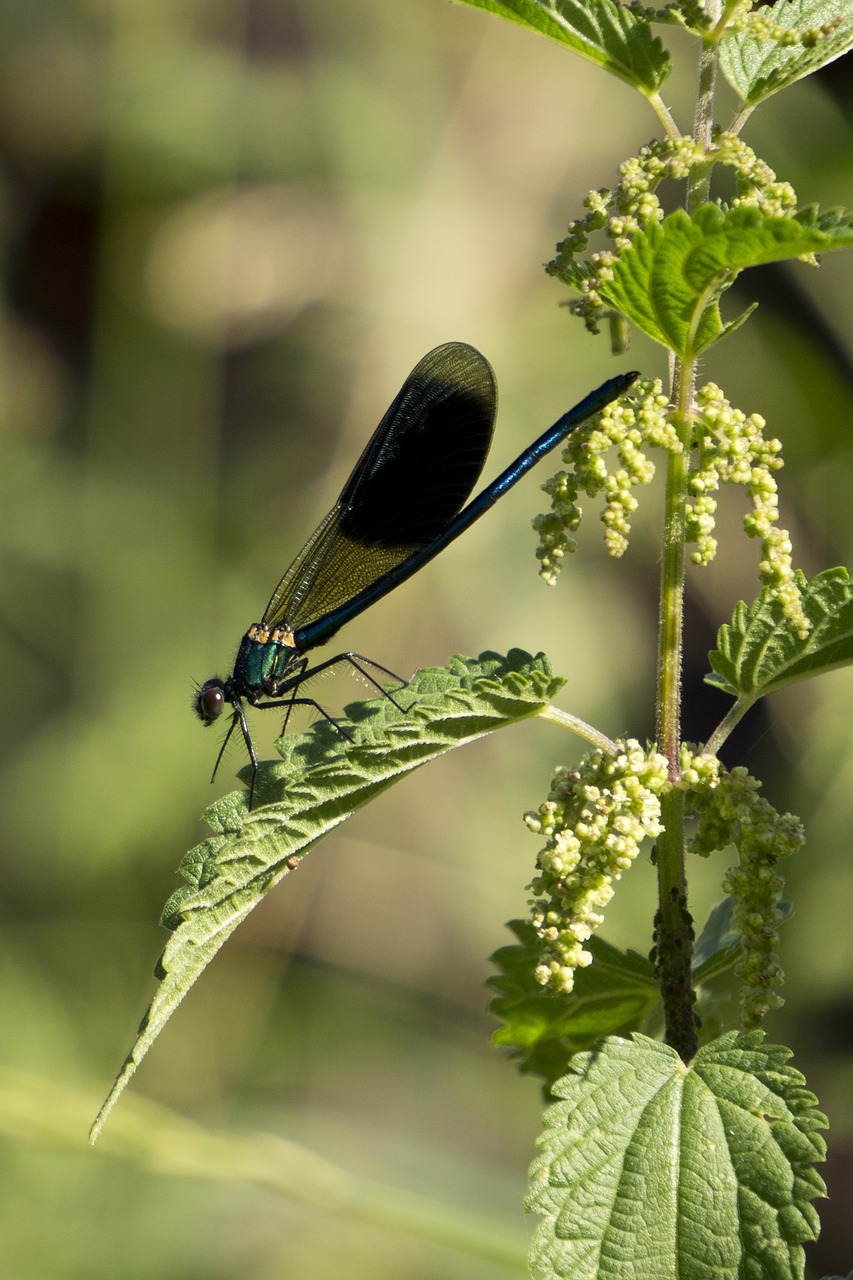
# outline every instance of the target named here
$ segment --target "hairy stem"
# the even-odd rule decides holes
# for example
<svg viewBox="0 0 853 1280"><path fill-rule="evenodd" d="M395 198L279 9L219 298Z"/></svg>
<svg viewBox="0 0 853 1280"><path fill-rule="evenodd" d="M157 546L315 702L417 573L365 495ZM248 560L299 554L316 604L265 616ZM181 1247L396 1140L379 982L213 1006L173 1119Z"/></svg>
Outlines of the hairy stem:
<svg viewBox="0 0 853 1280"><path fill-rule="evenodd" d="M648 100L657 115L668 138L674 141L681 137L680 131L668 107L658 92L648 94Z"/></svg>
<svg viewBox="0 0 853 1280"><path fill-rule="evenodd" d="M681 452L669 456L665 505L658 648L657 747L667 760L670 780L676 783L681 771L682 638L685 565L685 521L695 383L695 362L675 362L673 373L674 422L683 447ZM659 900L655 932L657 968L664 1008L667 1042L688 1062L694 1055L698 1044L694 1011L695 996L691 978L693 943L692 921L688 910L685 859L683 792L675 786L661 799L663 830L657 848ZM706 153L710 152L716 77L716 45L710 41L703 47L698 70L697 98L693 135ZM709 198L711 165L696 167L689 181L687 209L690 213ZM708 0L712 20L719 15L719 0Z"/></svg>
<svg viewBox="0 0 853 1280"><path fill-rule="evenodd" d="M675 423L683 447L681 452L669 454L666 488L658 638L657 742L659 751L667 758L671 780L677 780L680 767L680 742L683 602L685 559L685 513L691 428L690 408L693 388L693 366L677 362L674 372L674 388L677 400Z"/></svg>
<svg viewBox="0 0 853 1280"><path fill-rule="evenodd" d="M717 755L728 736L754 703L754 698L739 697L721 721L702 748L704 754Z"/></svg>
<svg viewBox="0 0 853 1280"><path fill-rule="evenodd" d="M682 452L670 454L668 465L661 578L658 653L657 748L667 759L670 780L676 783L680 772L682 673L682 638L685 560L685 518L694 373L693 365L677 364L675 372L677 403L675 421L683 447ZM697 1044L693 1013L693 996L690 975L692 955L692 927L688 913L684 855L683 792L675 787L661 798L663 829L657 845L659 905L656 920L656 952L665 1016L667 1041L687 1062L694 1056Z"/></svg>

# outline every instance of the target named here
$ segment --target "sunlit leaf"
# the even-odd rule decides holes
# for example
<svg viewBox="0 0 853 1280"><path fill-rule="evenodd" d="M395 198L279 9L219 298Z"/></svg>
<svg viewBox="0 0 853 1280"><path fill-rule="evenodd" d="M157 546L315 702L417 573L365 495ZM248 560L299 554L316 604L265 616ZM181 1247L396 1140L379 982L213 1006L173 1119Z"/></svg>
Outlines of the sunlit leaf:
<svg viewBox="0 0 853 1280"><path fill-rule="evenodd" d="M788 1065L789 1050L767 1043L760 1033L730 1034L700 1049L690 1067L669 1047L636 1035L630 1041L613 1039L573 1059L570 1071L552 1090L562 1100L547 1110L526 1208L543 1215L531 1248L531 1270L536 1277L572 1280L648 1280L652 1277L678 1276L680 1280L738 1280L745 1276L802 1277L804 1242L817 1238L818 1220L811 1201L826 1191L812 1164L824 1158L824 1144L818 1130L826 1124L800 1074Z"/></svg>
<svg viewBox="0 0 853 1280"><path fill-rule="evenodd" d="M731 623L722 625L718 633L717 648L709 654L712 670L705 681L750 704L766 694L791 683L853 663L853 585L845 568L828 569L809 581L798 571L796 578L805 614L812 627L805 639L790 632L780 603L768 589L763 590L750 607L741 601L735 608Z"/></svg>
<svg viewBox="0 0 853 1280"><path fill-rule="evenodd" d="M283 877L295 869L306 852L336 825L408 773L449 750L541 712L562 684L545 657L512 650L506 657L486 652L476 660L457 656L444 668L425 668L402 690L394 689L404 711L385 698L373 699L348 707L350 743L324 723L305 735L289 735L278 742L283 762L262 764L255 791L256 808L248 812L246 792L232 793L210 807L205 816L215 834L187 854L179 869L189 884L175 892L166 904L161 922L173 932L155 971L161 983L140 1027L138 1037L92 1129L93 1141L140 1061L188 991L238 925Z"/></svg>
<svg viewBox="0 0 853 1280"><path fill-rule="evenodd" d="M763 40L756 37L751 27L728 36L721 42L719 52L720 66L727 80L746 104L752 106L793 82L810 74L846 53L853 45L853 11L848 0L779 0L776 4L760 10L760 18L799 33L806 38L788 45L770 36Z"/></svg>
<svg viewBox="0 0 853 1280"><path fill-rule="evenodd" d="M634 236L631 247L621 252L613 265L612 280L597 285L603 297L650 337L686 359L692 359L742 323L747 313L726 324L719 311L719 298L742 270L754 266L853 245L853 216L834 209L822 214L812 206L794 217L766 216L754 207L722 208L714 204L705 204L691 217L679 210Z"/></svg>
<svg viewBox="0 0 853 1280"><path fill-rule="evenodd" d="M671 61L659 38L652 35L649 23L613 0L460 0L545 35L632 85L647 95L657 91L670 73Z"/></svg>

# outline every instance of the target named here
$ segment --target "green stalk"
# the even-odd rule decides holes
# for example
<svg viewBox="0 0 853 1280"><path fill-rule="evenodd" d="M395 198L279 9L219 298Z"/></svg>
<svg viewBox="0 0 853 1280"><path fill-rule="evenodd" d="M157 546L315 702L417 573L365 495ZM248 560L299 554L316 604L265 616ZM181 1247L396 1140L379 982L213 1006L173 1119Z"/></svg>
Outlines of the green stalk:
<svg viewBox="0 0 853 1280"><path fill-rule="evenodd" d="M674 379L677 398L675 422L683 447L680 453L670 454L667 475L660 601L658 650L657 740L659 751L667 758L669 778L674 784L680 775L682 675L682 644L685 556L685 513L691 431L690 409L694 382L694 365L677 364ZM656 920L656 945L668 1043L688 1062L697 1050L690 965L692 958L692 925L687 910L687 892L685 870L683 792L675 786L661 798L662 831L657 847L659 904Z"/></svg>
<svg viewBox="0 0 853 1280"><path fill-rule="evenodd" d="M692 414L695 386L695 361L676 361L673 371L674 422L683 447L681 453L669 455L665 504L658 644L657 742L659 751L666 757L670 781L677 783L681 767L682 643L685 566L685 513L692 432ZM684 827L684 794L675 785L661 800L662 831L657 848L659 905L656 919L656 956L665 1017L667 1043L689 1062L698 1048L694 1010L695 994L692 983L693 928L687 904ZM711 39L702 49L699 65L694 136L706 154L710 152L716 73L716 45ZM712 164L693 170L687 197L687 211L691 212L708 199ZM718 0L710 0L710 9L719 9Z"/></svg>
<svg viewBox="0 0 853 1280"><path fill-rule="evenodd" d="M605 735L579 718L551 704L547 704L539 713L540 718L554 723L574 733L589 744L594 749L600 750L610 756L616 756L618 752L617 744Z"/></svg>

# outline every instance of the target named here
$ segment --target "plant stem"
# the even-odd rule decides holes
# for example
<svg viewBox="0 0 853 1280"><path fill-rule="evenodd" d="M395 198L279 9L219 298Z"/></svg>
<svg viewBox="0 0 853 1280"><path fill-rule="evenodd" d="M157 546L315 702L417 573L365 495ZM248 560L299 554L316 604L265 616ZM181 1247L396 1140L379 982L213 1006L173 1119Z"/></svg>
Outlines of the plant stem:
<svg viewBox="0 0 853 1280"><path fill-rule="evenodd" d="M648 94L648 100L657 115L668 138L674 141L680 139L681 133L671 113L658 92Z"/></svg>
<svg viewBox="0 0 853 1280"><path fill-rule="evenodd" d="M706 155L711 152L712 144L711 131L713 119L713 108L716 79L717 53L716 45L708 43L703 46L699 63L697 101L694 123L694 138ZM687 212L691 213L709 198L712 165L696 165L691 173L687 198Z"/></svg>
<svg viewBox="0 0 853 1280"><path fill-rule="evenodd" d="M674 381L678 399L674 419L683 447L681 452L669 455L666 492L660 602L658 652L657 739L658 750L667 758L669 778L675 784L680 775L682 672L682 638L685 556L685 509L692 423L690 414L695 367L680 363L676 365ZM687 910L687 892L684 859L683 792L675 786L660 800L663 829L657 847L659 904L656 920L657 959L665 1016L667 1041L687 1062L694 1056L697 1047L690 968L692 957L692 926Z"/></svg>
<svg viewBox="0 0 853 1280"><path fill-rule="evenodd" d="M586 722L575 716L551 704L546 704L538 714L540 718L559 724L579 736L593 747L602 751L607 755L614 756L618 753L618 748L615 742Z"/></svg>
<svg viewBox="0 0 853 1280"><path fill-rule="evenodd" d="M682 445L682 452L669 455L665 506L658 645L657 747L666 758L671 783L677 784L681 767L682 642L685 563L685 514L692 434L692 414L695 385L695 361L677 361L673 370L674 423ZM686 1062L693 1059L697 1046L691 967L694 935L687 903L684 832L684 794L675 784L661 800L663 830L657 847L659 905L656 920L656 957L666 1025L666 1040ZM710 152L716 72L716 45L710 40L703 48L699 64L696 108L693 135L706 154ZM694 169L687 195L688 214L709 198L711 164ZM718 16L719 0L710 0L711 18Z"/></svg>
<svg viewBox="0 0 853 1280"><path fill-rule="evenodd" d="M681 659L685 554L685 537L684 522L691 429L690 407L693 388L693 367L678 362L674 371L674 387L677 391L677 407L674 420L682 445L682 451L669 454L666 489L660 600L658 646L657 747L667 758L670 780L678 779L680 765Z"/></svg>
<svg viewBox="0 0 853 1280"><path fill-rule="evenodd" d="M721 721L702 748L703 753L716 755L731 732L755 702L754 697L739 697Z"/></svg>
<svg viewBox="0 0 853 1280"><path fill-rule="evenodd" d="M727 131L734 135L738 135L754 110L754 106L750 105L742 108L737 115Z"/></svg>

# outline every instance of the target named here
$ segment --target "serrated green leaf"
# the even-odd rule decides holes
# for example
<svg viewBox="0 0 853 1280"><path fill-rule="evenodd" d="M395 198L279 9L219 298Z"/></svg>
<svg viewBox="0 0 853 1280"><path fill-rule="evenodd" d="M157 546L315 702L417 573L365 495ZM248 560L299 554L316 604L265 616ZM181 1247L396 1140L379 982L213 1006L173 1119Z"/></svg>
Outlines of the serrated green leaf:
<svg viewBox="0 0 853 1280"><path fill-rule="evenodd" d="M848 0L779 0L775 5L761 10L762 19L772 21L785 28L805 35L823 29L827 32L813 40L786 45L771 37L761 41L748 28L724 38L719 47L720 67L728 82L746 105L753 106L795 81L808 75L845 54L853 45L853 13Z"/></svg>
<svg viewBox="0 0 853 1280"><path fill-rule="evenodd" d="M671 72L671 60L660 39L652 34L650 24L613 0L459 0L475 7L490 12L549 37L635 87L647 96L656 92Z"/></svg>
<svg viewBox="0 0 853 1280"><path fill-rule="evenodd" d="M845 568L828 569L808 581L800 571L795 575L804 611L811 625L809 634L803 640L789 630L779 602L767 588L763 590L750 607L741 601L735 608L731 623L723 625L718 632L717 648L709 654L712 671L705 678L706 682L723 690L748 706L764 695L785 685L853 663L853 585Z"/></svg>
<svg viewBox="0 0 853 1280"><path fill-rule="evenodd" d="M489 978L486 984L499 993L490 1003L490 1011L504 1023L493 1035L495 1045L508 1047L521 1072L541 1076L547 1089L565 1071L572 1055L589 1047L605 1035L625 1034L644 1025L644 1020L658 1002L659 994L650 962L634 951L621 952L595 936L585 944L594 956L593 964L576 972L574 990L569 996L547 991L535 980L534 969L540 958L541 945L529 920L513 920L508 925L520 943L500 948L491 958L501 972Z"/></svg>
<svg viewBox="0 0 853 1280"><path fill-rule="evenodd" d="M817 1218L810 1200L826 1192L812 1165L824 1157L824 1143L817 1130L826 1124L800 1074L788 1065L789 1050L768 1044L760 1033L729 1034L699 1050L690 1068L669 1047L636 1035L629 1041L611 1039L574 1059L569 1074L553 1087L561 1101L546 1110L539 1156L532 1166L526 1209L544 1215L531 1246L532 1274L548 1280L639 1280L677 1276L681 1280L735 1280L750 1275L792 1280L803 1275L803 1243L817 1236Z"/></svg>
<svg viewBox="0 0 853 1280"><path fill-rule="evenodd" d="M423 669L396 697L407 701L404 711L383 697L348 706L350 743L320 724L307 734L287 736L278 742L282 763L263 762L255 790L256 807L249 813L246 792L233 793L211 806L204 816L216 833L187 854L179 868L188 884L174 893L165 906L162 923L173 931L155 970L161 984L140 1026L138 1038L92 1128L93 1141L140 1061L177 1006L229 936L271 888L296 867L310 847L369 800L413 770L452 749L541 712L562 684L545 657L513 650L506 656L486 652L477 660L457 656L444 668Z"/></svg>
<svg viewBox="0 0 853 1280"><path fill-rule="evenodd" d="M679 210L634 236L630 248L620 253L613 265L612 280L599 284L600 295L650 337L683 358L692 359L739 326L745 315L725 324L720 316L719 299L741 271L749 267L853 245L853 215L835 210L822 214L811 206L794 217L770 217L751 207L724 208L706 203L691 217Z"/></svg>
<svg viewBox="0 0 853 1280"><path fill-rule="evenodd" d="M514 920L507 923L519 943L499 948L490 959L501 971L487 980L487 985L498 993L490 1003L490 1012L504 1024L493 1035L493 1044L508 1048L521 1073L535 1075L543 1079L545 1092L567 1069L572 1057L607 1036L625 1035L638 1030L649 1032L659 1012L660 994L651 961L632 950L623 952L594 935L584 946L593 954L593 964L577 970L574 991L566 996L544 990L533 975L542 949L530 920ZM695 986L703 987L733 968L742 957L741 935L735 924L732 899L727 897L711 911L694 950L692 969ZM778 903L783 921L793 914L789 903ZM704 991L703 1018L710 1009L710 994Z"/></svg>

